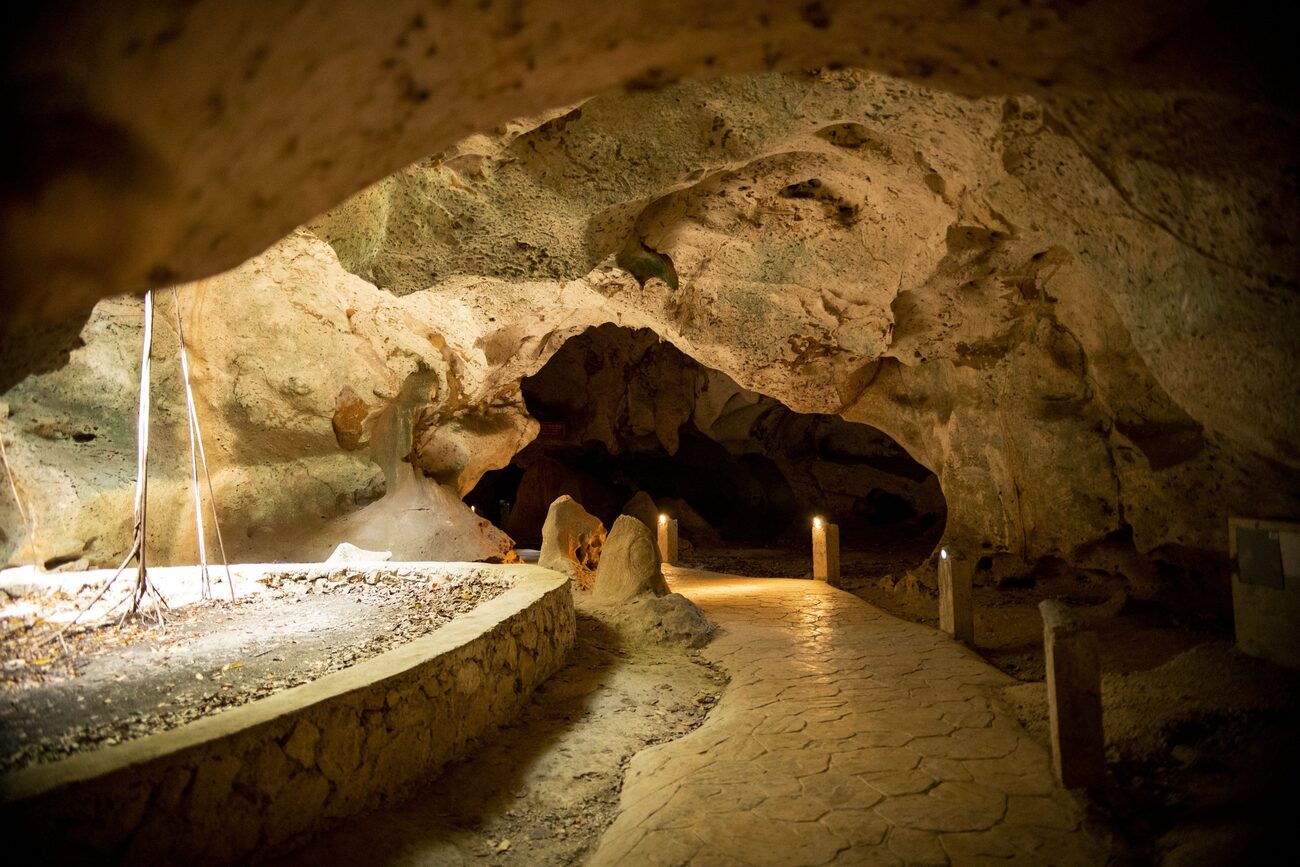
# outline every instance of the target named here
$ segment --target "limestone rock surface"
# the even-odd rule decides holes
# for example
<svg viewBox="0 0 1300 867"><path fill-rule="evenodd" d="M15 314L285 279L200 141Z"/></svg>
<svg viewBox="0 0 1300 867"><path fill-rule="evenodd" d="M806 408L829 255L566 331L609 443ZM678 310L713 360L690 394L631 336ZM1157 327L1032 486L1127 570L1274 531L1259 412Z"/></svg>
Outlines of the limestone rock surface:
<svg viewBox="0 0 1300 867"><path fill-rule="evenodd" d="M621 515L615 522L602 551L594 577L593 601L604 604L625 602L642 595L664 596L669 592L662 573L657 546L652 530L632 515Z"/></svg>
<svg viewBox="0 0 1300 867"><path fill-rule="evenodd" d="M323 560L344 539L406 559L499 560L514 547L507 537L486 529L458 498L488 466L505 464L536 430L517 397L512 409L485 412L510 417L512 436L483 437L501 449L469 448L480 436L457 422L469 408L493 403L511 387L477 377L458 338L445 339L420 324L453 315L454 311L415 310L343 270L332 249L308 233L296 233L235 271L155 297L150 480L149 550L152 563L197 561L183 391L177 358L176 302L190 353L191 373L227 549L232 558L249 562ZM129 545L143 308L139 298L108 299L97 306L63 367L27 378L4 394L10 413L0 424L20 495L35 517L33 545L7 489L0 499L0 561L55 566L85 557L92 566L117 565ZM378 500L406 486L412 518L428 518L422 529L401 537L373 512L346 525L332 523ZM425 431L435 428L458 448L408 459ZM348 423L339 425L339 406L347 407Z"/></svg>
<svg viewBox="0 0 1300 867"><path fill-rule="evenodd" d="M660 511L653 498L643 491L639 491L622 507L621 514L634 517L647 527L652 533L656 532Z"/></svg>
<svg viewBox="0 0 1300 867"><path fill-rule="evenodd" d="M607 604L592 600L600 608L602 620L614 624L619 632L621 640L639 644L679 644L695 648L706 646L713 636L716 626L693 601L677 592L661 596L644 593L624 601Z"/></svg>
<svg viewBox="0 0 1300 867"><path fill-rule="evenodd" d="M606 539L605 526L570 496L565 495L558 498L551 504L542 532L542 542L538 565L566 574L585 589L591 589L594 579L594 573L601 558Z"/></svg>
<svg viewBox="0 0 1300 867"><path fill-rule="evenodd" d="M330 556L326 559L327 563L364 562L379 561L389 561L392 557L392 551L367 551L347 542L343 542L338 545Z"/></svg>
<svg viewBox="0 0 1300 867"><path fill-rule="evenodd" d="M306 219L310 224L233 270L180 291L222 511L248 556L274 554L285 527L353 514L393 485L375 453L376 425L397 404L409 408L409 448L395 457L450 510L487 467L502 466L537 434L518 387L575 336L602 324L647 329L735 386L686 377L680 365L646 373L661 384L652 399L594 414L586 429L601 442L627 443L612 421L679 454L689 428L750 431L762 398L872 426L932 473L948 509L943 541L973 556L1031 561L1056 557L1178 591L1227 573L1221 552L1227 515L1300 514L1300 305L1296 305L1297 126L1288 111L1242 96L1183 58L1162 84L1119 58L1118 44L1164 25L1133 26L1117 5L1089 3L1081 14L1112 38L1087 54L1056 10L1026 54L1001 41L1028 12L1015 11L977 59L969 24L990 11L957 11L951 45L929 23L904 39L880 4L845 4L828 14L828 34L871 32L838 59L950 85L964 94L851 68L676 80L704 60L656 34L605 70L588 54L593 80L636 85L588 99L521 74L525 96L492 97L491 112L520 119L488 134L484 111L438 115L461 100L453 88L428 119L410 105L388 160L359 169L361 148L326 168L273 177L288 141L270 142L254 112L226 131L241 158L186 165L178 143L202 139L136 123L139 81L114 75L83 82L141 152L140 177L87 185L67 209L113 215L131 234L43 233L26 221L6 237L5 260L25 292L50 273L52 309L157 275L197 275L236 261ZM33 547L9 497L0 498L0 555L17 561L106 563L123 553L128 535L139 301L103 300L77 336L49 337L35 372L0 394L12 412L0 422L20 486L39 519ZM157 504L157 549L190 558L183 428L173 374L160 359ZM749 33L718 59L720 75L742 54L761 56L750 13L724 3L717 33ZM785 13L771 21L782 64L824 53L826 32L804 21L819 50L801 45ZM874 482L866 471L792 484L843 498ZM817 438L839 455L881 457L878 443ZM310 220L358 181L398 165L409 166ZM458 537L484 557L508 544L484 533ZM243 198L207 181L238 164ZM58 52L17 63L29 72L69 61ZM433 157L427 153L470 124L481 131ZM311 188L315 206L285 206L286 191ZM317 100L322 95L284 67L262 82L293 79ZM127 15L102 31L120 35L140 21ZM304 152L338 145L298 136ZM165 355L171 316L159 316ZM663 32L688 26L673 12ZM1104 88L1117 77L1143 87Z"/></svg>
<svg viewBox="0 0 1300 867"><path fill-rule="evenodd" d="M447 147L467 187L496 169L458 140L603 93L642 93L693 77L864 67L966 95L1079 93L1087 99L1160 89L1179 94L1175 117L1189 116L1188 94L1223 96L1254 104L1289 104L1290 41L1228 4L1091 0L1005 4L967 2L714 0L705 16L691 5L635 0L529 0L490 4L324 0L308 8L248 9L217 0L126 7L101 0L36 7L14 24L4 75L7 113L23 146L14 174L23 181L3 200L2 297L7 326L89 309L99 297L207 276L238 264L366 184ZM1158 216L1183 213L1192 238L1215 237L1217 205L1202 197L1181 195L1218 181L1213 173L1191 171L1186 149L1259 147L1260 127L1215 110L1216 134L1191 137L1141 123L1116 124L1111 114L1083 101L1071 127L1095 142L1098 126L1113 146L1092 150L1104 159L1129 153L1139 158L1110 173ZM597 174L606 160L641 161L652 139L609 138L581 164ZM650 122L686 137L713 125L670 110L645 112ZM714 134L736 151L747 147L745 131L719 125ZM870 123L874 117L846 111L839 123ZM534 246L547 232L540 226L518 240ZM1220 159L1206 167L1233 171L1240 159ZM1170 305L1169 317L1205 314ZM76 149L70 142L92 140L95 148ZM495 233L474 232L490 248ZM874 118L892 114L883 103Z"/></svg>

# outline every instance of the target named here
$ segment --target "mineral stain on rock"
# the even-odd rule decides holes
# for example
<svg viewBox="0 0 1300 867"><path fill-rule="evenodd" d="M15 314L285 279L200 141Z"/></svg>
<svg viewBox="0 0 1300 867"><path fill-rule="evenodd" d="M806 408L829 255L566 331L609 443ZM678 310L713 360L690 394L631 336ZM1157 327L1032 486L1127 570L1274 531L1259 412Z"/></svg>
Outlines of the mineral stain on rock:
<svg viewBox="0 0 1300 867"><path fill-rule="evenodd" d="M333 431L340 447L348 451L355 451L369 445L369 433L363 426L370 413L370 407L356 395L350 386L346 386L338 394L332 421Z"/></svg>
<svg viewBox="0 0 1300 867"><path fill-rule="evenodd" d="M671 258L667 255L651 248L638 236L632 235L616 256L616 264L634 277L643 288L650 279L659 279L675 291L679 289L678 275Z"/></svg>

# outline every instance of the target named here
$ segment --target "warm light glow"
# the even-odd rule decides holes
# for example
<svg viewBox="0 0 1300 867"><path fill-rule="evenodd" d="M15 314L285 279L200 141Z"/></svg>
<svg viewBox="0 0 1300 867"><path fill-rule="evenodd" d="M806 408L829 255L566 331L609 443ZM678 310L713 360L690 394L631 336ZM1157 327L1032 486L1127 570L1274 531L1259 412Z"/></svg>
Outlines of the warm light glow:
<svg viewBox="0 0 1300 867"><path fill-rule="evenodd" d="M666 524L668 519L666 514L660 514L659 519L659 524Z"/></svg>
<svg viewBox="0 0 1300 867"><path fill-rule="evenodd" d="M471 505L471 512L475 513L476 515L476 506Z"/></svg>
<svg viewBox="0 0 1300 867"><path fill-rule="evenodd" d="M813 524L814 528L819 529L822 527L822 517L814 517Z"/></svg>
<svg viewBox="0 0 1300 867"><path fill-rule="evenodd" d="M942 559L947 559L948 557L948 553L945 547L943 550L942 548L940 553Z"/></svg>

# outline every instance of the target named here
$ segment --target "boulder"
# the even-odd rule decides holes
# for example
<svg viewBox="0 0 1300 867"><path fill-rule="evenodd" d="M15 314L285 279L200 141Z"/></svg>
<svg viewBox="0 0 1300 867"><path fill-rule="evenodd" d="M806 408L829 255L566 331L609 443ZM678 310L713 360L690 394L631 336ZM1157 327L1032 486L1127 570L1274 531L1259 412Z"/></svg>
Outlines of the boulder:
<svg viewBox="0 0 1300 867"><path fill-rule="evenodd" d="M538 565L560 572L570 577L585 589L591 589L594 573L606 540L606 531L604 525L567 494L555 500L549 508L542 532L542 542Z"/></svg>
<svg viewBox="0 0 1300 867"><path fill-rule="evenodd" d="M605 545L595 576L594 601L601 603L614 603L627 601L647 593L656 596L664 596L669 592L661 570L660 560L653 532L638 519L628 515L622 515L617 519Z"/></svg>
<svg viewBox="0 0 1300 867"><path fill-rule="evenodd" d="M622 508L621 515L630 516L639 520L653 532L657 532L656 528L660 511L654 500L645 491L638 491Z"/></svg>

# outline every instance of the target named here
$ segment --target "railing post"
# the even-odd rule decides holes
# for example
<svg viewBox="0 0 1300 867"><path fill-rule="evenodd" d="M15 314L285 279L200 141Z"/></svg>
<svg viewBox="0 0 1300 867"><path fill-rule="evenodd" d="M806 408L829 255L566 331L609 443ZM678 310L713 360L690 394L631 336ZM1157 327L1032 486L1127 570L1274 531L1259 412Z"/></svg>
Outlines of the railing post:
<svg viewBox="0 0 1300 867"><path fill-rule="evenodd" d="M941 548L938 568L940 629L969 646L974 646L975 642L972 591L972 563L945 548Z"/></svg>
<svg viewBox="0 0 1300 867"><path fill-rule="evenodd" d="M813 519L812 536L813 562L813 579L824 581L838 588L840 581L840 546L838 525L827 522L819 516Z"/></svg>
<svg viewBox="0 0 1300 867"><path fill-rule="evenodd" d="M670 519L666 514L660 514L658 524L658 545L661 562L667 565L676 565L678 558L678 519Z"/></svg>

